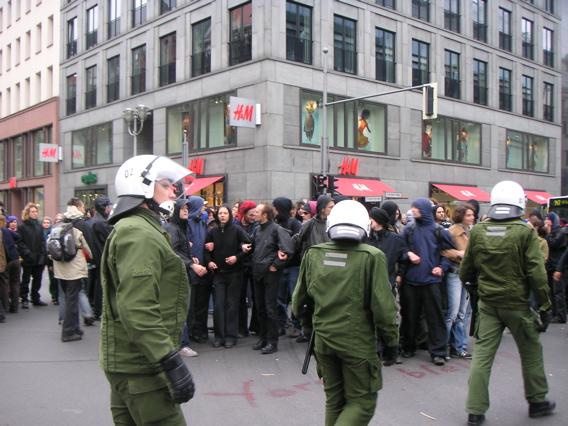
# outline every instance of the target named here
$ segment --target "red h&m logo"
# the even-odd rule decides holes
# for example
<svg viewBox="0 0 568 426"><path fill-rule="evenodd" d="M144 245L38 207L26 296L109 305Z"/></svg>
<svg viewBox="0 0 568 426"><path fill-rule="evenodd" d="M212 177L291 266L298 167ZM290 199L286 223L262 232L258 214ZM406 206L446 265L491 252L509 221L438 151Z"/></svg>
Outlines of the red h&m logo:
<svg viewBox="0 0 568 426"><path fill-rule="evenodd" d="M253 118L254 106L252 105L246 105L239 103L235 108L233 112L233 119L236 120L240 121L242 120L246 121L253 122Z"/></svg>
<svg viewBox="0 0 568 426"><path fill-rule="evenodd" d="M16 177L11 177L9 180L9 188L12 189L16 188L17 184L17 182Z"/></svg>
<svg viewBox="0 0 568 426"><path fill-rule="evenodd" d="M204 171L205 161L205 159L201 158L190 159L189 169L194 173L197 175L202 175Z"/></svg>
<svg viewBox="0 0 568 426"><path fill-rule="evenodd" d="M342 160L340 166L338 167L340 175L351 175L356 176L358 175L359 159L355 158L350 158L346 156Z"/></svg>

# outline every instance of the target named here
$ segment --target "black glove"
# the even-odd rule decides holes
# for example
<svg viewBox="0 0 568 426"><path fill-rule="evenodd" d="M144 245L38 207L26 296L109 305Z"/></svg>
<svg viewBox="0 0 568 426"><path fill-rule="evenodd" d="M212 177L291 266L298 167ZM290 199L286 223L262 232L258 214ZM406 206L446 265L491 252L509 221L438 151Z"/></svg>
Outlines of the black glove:
<svg viewBox="0 0 568 426"><path fill-rule="evenodd" d="M552 314L551 310L548 310L544 311L539 311L538 316L537 327L537 331L538 331L542 333L546 332L547 329L552 319Z"/></svg>
<svg viewBox="0 0 568 426"><path fill-rule="evenodd" d="M180 404L189 401L194 396L195 388L192 376L189 370L178 352L174 351L169 354L160 361L166 375L171 384L170 391L175 402Z"/></svg>

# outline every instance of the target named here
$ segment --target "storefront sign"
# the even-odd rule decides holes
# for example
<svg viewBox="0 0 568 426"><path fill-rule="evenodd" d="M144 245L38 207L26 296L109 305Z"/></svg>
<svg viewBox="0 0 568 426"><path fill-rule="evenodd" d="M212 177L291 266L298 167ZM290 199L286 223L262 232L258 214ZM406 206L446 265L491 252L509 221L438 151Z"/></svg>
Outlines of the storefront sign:
<svg viewBox="0 0 568 426"><path fill-rule="evenodd" d="M252 128L261 123L257 119L257 114L260 109L260 104L256 104L254 100L230 96L230 125L237 127L248 127Z"/></svg>
<svg viewBox="0 0 568 426"><path fill-rule="evenodd" d="M193 174L194 173L197 175L202 175L204 171L205 163L205 159L200 157L198 158L190 159L189 168Z"/></svg>
<svg viewBox="0 0 568 426"><path fill-rule="evenodd" d="M402 198L402 193L398 192L385 192L384 194L385 198L395 199L399 199Z"/></svg>
<svg viewBox="0 0 568 426"><path fill-rule="evenodd" d="M378 196L368 196L366 197L365 198L365 202L380 202L382 201L382 197Z"/></svg>
<svg viewBox="0 0 568 426"><path fill-rule="evenodd" d="M350 175L357 176L358 174L359 159L346 156L342 160L339 167L338 167L340 175Z"/></svg>
<svg viewBox="0 0 568 426"><path fill-rule="evenodd" d="M91 185L96 183L97 181L97 175L91 172L89 172L85 175L81 176L81 181L86 185Z"/></svg>
<svg viewBox="0 0 568 426"><path fill-rule="evenodd" d="M16 188L17 184L17 180L16 177L11 177L9 180L9 188L12 189Z"/></svg>
<svg viewBox="0 0 568 426"><path fill-rule="evenodd" d="M39 143L39 161L44 162L52 162L56 163L59 159L59 146L56 144L51 144Z"/></svg>

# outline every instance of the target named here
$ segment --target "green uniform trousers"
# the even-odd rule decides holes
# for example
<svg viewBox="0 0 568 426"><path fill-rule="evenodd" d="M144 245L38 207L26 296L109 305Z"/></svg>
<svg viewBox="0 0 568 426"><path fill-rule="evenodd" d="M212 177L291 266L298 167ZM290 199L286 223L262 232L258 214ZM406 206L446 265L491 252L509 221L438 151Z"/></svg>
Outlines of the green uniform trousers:
<svg viewBox="0 0 568 426"><path fill-rule="evenodd" d="M375 412L378 391L381 383L380 376L380 360L376 355L373 359L355 358L345 355L340 355L332 351L318 352L316 349L315 354L318 375L323 379L326 396L326 403L325 426L359 426L368 425Z"/></svg>
<svg viewBox="0 0 568 426"><path fill-rule="evenodd" d="M514 310L503 308L495 308L479 302L478 322L476 326L476 339L470 371L468 396L466 406L466 412L473 414L483 414L489 409L489 393L488 388L492 365L505 328L510 330L515 341L521 358L525 395L528 402L543 402L548 391L548 387L543 364L543 354L538 332L535 326L534 317L530 310Z"/></svg>
<svg viewBox="0 0 568 426"><path fill-rule="evenodd" d="M105 373L111 387L111 411L115 425L141 426L148 425L186 426L186 422L180 406L173 401L168 388L165 376L161 374L155 375L141 375L114 373Z"/></svg>

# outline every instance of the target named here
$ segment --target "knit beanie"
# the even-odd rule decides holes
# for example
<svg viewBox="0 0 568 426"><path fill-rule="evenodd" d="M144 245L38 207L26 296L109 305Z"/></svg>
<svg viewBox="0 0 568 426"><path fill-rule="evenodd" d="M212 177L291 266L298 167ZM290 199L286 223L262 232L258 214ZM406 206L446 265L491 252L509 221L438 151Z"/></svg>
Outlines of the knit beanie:
<svg viewBox="0 0 568 426"><path fill-rule="evenodd" d="M390 221L390 219L388 213L383 209L377 207L373 207L370 211L369 216L374 220L380 225L384 227L388 226Z"/></svg>

